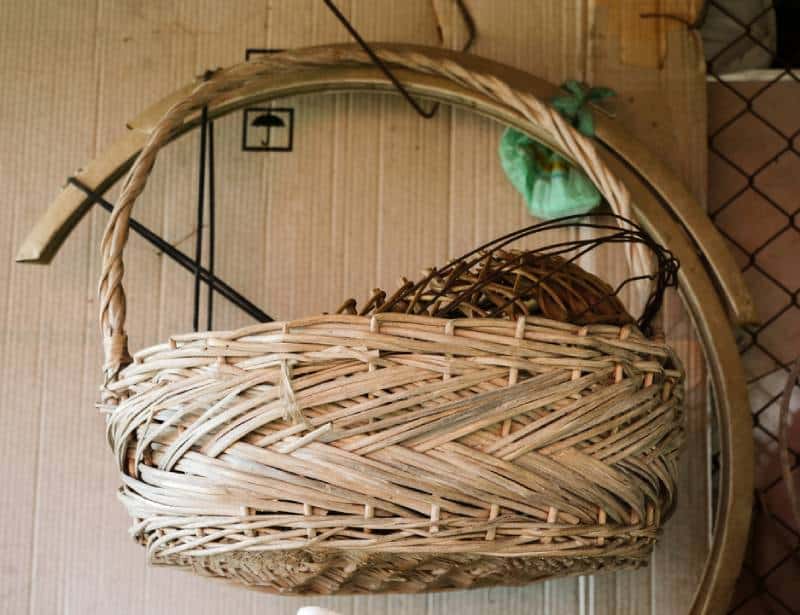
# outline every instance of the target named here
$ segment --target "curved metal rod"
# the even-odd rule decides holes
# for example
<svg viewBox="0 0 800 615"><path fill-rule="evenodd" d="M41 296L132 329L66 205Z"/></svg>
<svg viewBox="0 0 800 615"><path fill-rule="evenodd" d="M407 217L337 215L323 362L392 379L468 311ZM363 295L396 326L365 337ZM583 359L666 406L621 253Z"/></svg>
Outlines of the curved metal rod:
<svg viewBox="0 0 800 615"><path fill-rule="evenodd" d="M597 132L602 158L631 191L638 221L658 241L667 246L681 260L680 290L702 338L718 403L722 457L719 505L709 557L695 597L691 613L722 613L727 605L744 554L752 502L753 460L750 413L744 373L719 288L737 322L748 322L754 319L753 305L737 267L708 219L680 182L656 158L609 119L597 117ZM363 91L397 92L376 66L345 66L278 74L266 85L209 108L209 117L216 118L256 102L294 95L326 92ZM128 125L130 131L75 176L99 193L109 188L125 173L144 143L153 125L176 100L181 99L195 86L190 84L146 110ZM65 187L25 241L16 258L23 262L48 262L91 204L85 193L70 185ZM397 74L411 94L463 107L512 126L549 145L547 135L536 132L509 109L439 77L398 69ZM485 59L434 48L406 45L383 45L388 48L412 50L431 56L452 58L474 70L494 74L506 82L546 99L558 92L555 86L521 71ZM189 118L175 137L199 125L198 116Z"/></svg>

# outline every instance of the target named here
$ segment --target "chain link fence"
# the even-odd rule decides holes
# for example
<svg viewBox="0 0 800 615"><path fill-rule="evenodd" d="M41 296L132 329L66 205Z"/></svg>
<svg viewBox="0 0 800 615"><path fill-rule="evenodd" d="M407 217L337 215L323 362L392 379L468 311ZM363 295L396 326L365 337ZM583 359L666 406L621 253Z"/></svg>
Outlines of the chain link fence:
<svg viewBox="0 0 800 615"><path fill-rule="evenodd" d="M800 0L711 0L707 5L702 30L707 62L709 105L709 214L734 253L757 304L760 324L740 333L740 347L747 374L753 417L753 435L756 446L756 494L751 531L745 562L731 604L730 613L800 614L800 529L793 513L780 454L780 405L793 362L800 354L800 68ZM791 397L788 425L789 471L792 479L800 479L800 388L795 381Z"/></svg>

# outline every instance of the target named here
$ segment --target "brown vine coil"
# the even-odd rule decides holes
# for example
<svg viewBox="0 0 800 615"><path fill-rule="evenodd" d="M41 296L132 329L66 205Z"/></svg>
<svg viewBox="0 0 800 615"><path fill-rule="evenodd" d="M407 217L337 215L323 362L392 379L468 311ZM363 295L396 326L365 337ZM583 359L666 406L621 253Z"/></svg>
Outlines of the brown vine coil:
<svg viewBox="0 0 800 615"><path fill-rule="evenodd" d="M535 315L573 324L599 324L624 325L636 322L642 330L651 332L653 318L661 305L666 289L677 284L678 263L671 253L657 244L634 222L611 213L588 216L570 216L532 225L491 241L448 263L445 267L428 269L417 283L402 277L398 289L390 295L377 287L361 309L354 298L347 300L338 308L337 313L367 315L389 312L432 316L442 318L504 318L513 319ZM627 278L615 288L577 265L575 261L601 247L615 244L629 245L642 244L649 252L656 271ZM589 229L595 233L591 239L561 241L525 250L505 248L512 242L548 231ZM638 321L633 318L617 296L624 286L634 282L649 282L651 290Z"/></svg>
<svg viewBox="0 0 800 615"><path fill-rule="evenodd" d="M385 312L423 314L446 318L470 318L501 317L513 320L519 317L538 315L558 321L579 324L603 323L620 325L631 324L634 320L608 284L574 264L558 256L540 255L530 251L500 250L484 254L476 267L470 268L462 265L446 275L434 270L426 272L427 285L421 289L404 278L397 291L390 296L383 290L376 289L360 311L354 299L347 300L336 313L368 315Z"/></svg>
<svg viewBox="0 0 800 615"><path fill-rule="evenodd" d="M683 436L683 372L670 346L645 336L667 286L674 283L675 261L639 228L621 218L591 228L604 230L604 237L551 245L532 254L507 251L510 242L546 228L588 226L574 218L513 232L458 259L359 315L337 313L232 330L171 335L164 343L127 355L123 254L132 205L144 188L158 152L186 119L206 105L224 104L276 72L370 61L353 50L322 51L279 54L217 72L169 110L154 129L128 175L103 240L100 304L106 354L102 405L121 476L120 498L133 518L132 535L146 547L151 563L179 566L273 592L292 594L415 592L521 583L549 577L644 565L674 504L678 454ZM468 71L453 61L436 62L420 53L379 53L388 64L440 75L499 100L553 137L554 143L587 172L615 212L630 209L629 194L598 157L592 144L531 94L513 90L496 77ZM648 247L657 266L652 274L636 274L626 282L648 277L654 287L637 324L630 323L606 285L572 264L599 243L620 243L625 257Z"/></svg>

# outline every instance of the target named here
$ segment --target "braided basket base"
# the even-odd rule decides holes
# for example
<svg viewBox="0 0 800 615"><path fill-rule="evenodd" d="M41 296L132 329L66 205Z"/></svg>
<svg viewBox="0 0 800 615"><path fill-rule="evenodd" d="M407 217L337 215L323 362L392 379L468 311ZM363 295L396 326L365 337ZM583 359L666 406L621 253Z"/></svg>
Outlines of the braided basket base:
<svg viewBox="0 0 800 615"><path fill-rule="evenodd" d="M329 553L309 550L287 551L268 553L238 552L185 561L179 558L163 563L184 568L200 575L224 578L256 590L285 595L346 595L376 593L412 593L469 589L496 586L522 585L543 579L636 568L646 565L654 541L646 541L622 547L619 555L566 558L520 557L502 557L472 554L390 554L358 552Z"/></svg>
<svg viewBox="0 0 800 615"><path fill-rule="evenodd" d="M385 313L370 316L326 315L293 322L264 324L237 331L188 334L139 353L107 391L108 434L122 471L121 498L134 520L133 535L146 547L151 563L182 566L274 592L327 594L373 592L412 592L518 583L645 563L662 523L673 507L678 452L682 439L682 372L668 346L644 338L634 325L574 325L532 316L515 321L484 318L459 320Z"/></svg>

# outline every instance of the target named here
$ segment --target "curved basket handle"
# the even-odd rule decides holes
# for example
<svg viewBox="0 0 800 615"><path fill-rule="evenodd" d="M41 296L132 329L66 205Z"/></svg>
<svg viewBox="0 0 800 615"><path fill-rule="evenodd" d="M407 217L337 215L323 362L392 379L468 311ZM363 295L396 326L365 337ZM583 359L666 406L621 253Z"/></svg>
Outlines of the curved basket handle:
<svg viewBox="0 0 800 615"><path fill-rule="evenodd" d="M187 118L207 105L218 104L257 87L261 81L280 71L312 69L348 64L361 65L372 63L363 51L353 48L322 47L317 50L291 51L273 54L217 71L185 97L174 104L157 123L125 179L121 193L110 217L101 242L102 263L98 294L105 356L104 371L106 384L115 380L122 367L130 362L125 331L126 299L122 282L124 273L123 251L127 241L132 206L144 189L159 150L171 140ZM446 78L463 87L487 97L507 107L529 123L533 132L546 134L553 145L582 169L599 190L616 214L626 218L632 218L629 192L599 157L591 140L579 133L556 110L529 93L515 89L495 75L469 70L454 60L429 57L419 52L377 48L376 53L388 65ZM626 252L634 276L648 272L648 262L641 245L627 245Z"/></svg>

